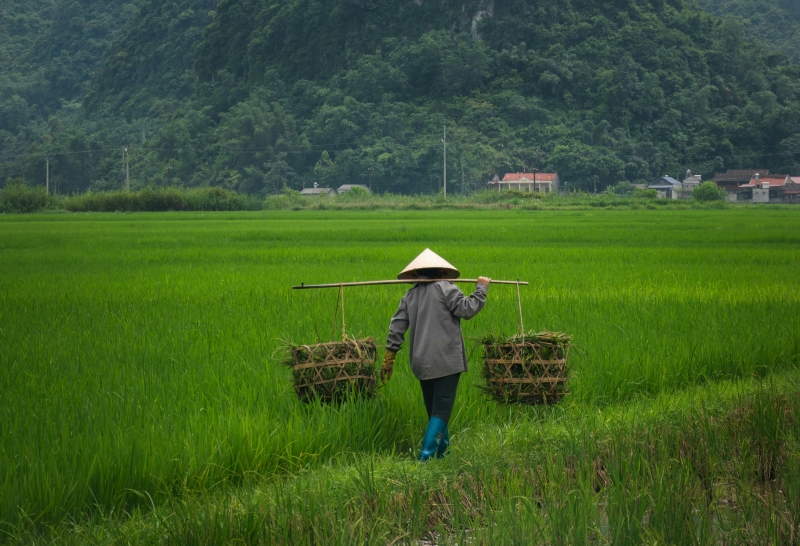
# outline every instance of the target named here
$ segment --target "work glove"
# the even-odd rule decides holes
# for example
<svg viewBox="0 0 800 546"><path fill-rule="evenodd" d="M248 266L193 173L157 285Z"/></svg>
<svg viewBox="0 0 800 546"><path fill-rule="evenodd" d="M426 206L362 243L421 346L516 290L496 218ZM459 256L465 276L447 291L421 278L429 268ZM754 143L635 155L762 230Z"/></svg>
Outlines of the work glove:
<svg viewBox="0 0 800 546"><path fill-rule="evenodd" d="M385 384L387 382L391 379L393 372L393 368L397 352L386 349L384 354L384 358L383 363L381 370L381 382Z"/></svg>

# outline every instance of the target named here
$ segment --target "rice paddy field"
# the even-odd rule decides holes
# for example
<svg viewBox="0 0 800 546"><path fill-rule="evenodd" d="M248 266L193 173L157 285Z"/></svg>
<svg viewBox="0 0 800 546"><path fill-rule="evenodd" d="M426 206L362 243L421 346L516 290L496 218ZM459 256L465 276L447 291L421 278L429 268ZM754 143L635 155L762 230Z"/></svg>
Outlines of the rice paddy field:
<svg viewBox="0 0 800 546"><path fill-rule="evenodd" d="M0 543L128 544L799 544L800 532L800 215L796 209L766 206L720 210L460 211L276 211L227 213L57 214L0 217ZM420 392L401 350L393 378L375 398L332 405L298 402L280 347L341 339L342 328L336 290L291 290L297 284L392 278L427 246L471 276L529 280L521 290L525 329L561 331L572 335L569 394L555 407L500 405L482 392L480 337L519 332L516 288L491 285L485 310L463 325L471 369L462 381L451 423L450 456L421 465L415 460L427 420ZM345 325L349 337L374 337L380 346L405 286L346 288Z"/></svg>

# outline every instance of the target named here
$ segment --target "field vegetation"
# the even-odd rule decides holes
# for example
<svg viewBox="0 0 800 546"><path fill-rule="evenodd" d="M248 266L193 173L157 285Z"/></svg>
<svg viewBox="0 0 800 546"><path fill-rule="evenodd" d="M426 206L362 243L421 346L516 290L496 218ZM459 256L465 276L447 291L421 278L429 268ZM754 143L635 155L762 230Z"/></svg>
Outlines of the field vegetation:
<svg viewBox="0 0 800 546"><path fill-rule="evenodd" d="M723 208L731 206L724 200L725 194L712 182L704 183L689 200L658 199L656 190L632 190L632 185L623 182L598 194L579 192L556 194L509 190L498 191L486 190L467 194L451 193L447 198L442 194L400 195L391 193L373 194L360 188L329 197L303 196L299 191L286 188L278 194L268 196L264 199L254 195L243 194L217 187L183 188L148 188L138 191L89 192L65 196L47 195L43 187L15 184L0 190L0 213L26 213L46 211L97 212L229 211L266 210L370 210L387 209L410 210L450 209L454 210L512 208L539 210L562 208L647 208L668 207L676 209L697 208Z"/></svg>
<svg viewBox="0 0 800 546"><path fill-rule="evenodd" d="M658 207L654 210L456 210L306 211L13 215L0 217L0 536L2 542L221 544L236 541L269 544L368 543L433 541L439 543L793 543L800 529L800 371L800 293L796 280L800 257L800 219L791 207L680 210ZM522 290L525 329L563 331L573 336L569 393L556 407L518 407L495 403L481 392L480 338L519 332L515 289L491 285L486 310L464 325L471 368L461 386L451 424L452 454L422 466L414 459L426 420L419 390L401 350L394 378L375 398L329 406L298 401L279 350L287 339L307 344L341 338L335 291L291 291L292 284L391 278L426 246L460 267L463 275L529 280ZM405 287L387 286L345 290L346 332L380 341Z"/></svg>

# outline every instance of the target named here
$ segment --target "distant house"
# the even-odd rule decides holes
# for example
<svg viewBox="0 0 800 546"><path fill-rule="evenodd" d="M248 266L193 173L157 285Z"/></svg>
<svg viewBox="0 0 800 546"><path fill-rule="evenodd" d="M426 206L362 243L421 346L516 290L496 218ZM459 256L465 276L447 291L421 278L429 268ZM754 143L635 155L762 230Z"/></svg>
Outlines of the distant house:
<svg viewBox="0 0 800 546"><path fill-rule="evenodd" d="M341 194L351 190L351 189L356 188L361 188L367 191L367 192L371 192L370 191L368 187L364 185L354 184L342 184L337 190L338 193Z"/></svg>
<svg viewBox="0 0 800 546"><path fill-rule="evenodd" d="M737 170L729 170L725 173L715 173L713 180L719 188L726 190L730 196L731 194L735 195L739 193L739 186L746 184L758 173L762 175L769 175L769 170L765 169L760 171L756 169L741 169Z"/></svg>
<svg viewBox="0 0 800 546"><path fill-rule="evenodd" d="M751 201L757 203L780 202L783 198L785 187L787 183L791 183L791 176L780 174L764 175L756 172L748 183L740 185L736 194L736 200L742 200ZM734 199L728 198L733 201Z"/></svg>
<svg viewBox="0 0 800 546"><path fill-rule="evenodd" d="M560 176L556 173L523 173L506 173L501 181L496 175L488 184L499 190L506 189L524 191L532 191L546 193L557 192L560 186Z"/></svg>
<svg viewBox="0 0 800 546"><path fill-rule="evenodd" d="M800 177L790 177L790 181L784 185L783 195L783 199L785 202L796 203L800 203Z"/></svg>
<svg viewBox="0 0 800 546"><path fill-rule="evenodd" d="M683 179L682 183L682 189L684 193L692 193L693 189L702 183L702 179L701 175L692 175L691 171L687 171L687 176Z"/></svg>
<svg viewBox="0 0 800 546"><path fill-rule="evenodd" d="M659 198L677 199L678 195L678 192L682 187L681 183L671 177L665 175L657 179L648 185L648 189L655 189L658 193Z"/></svg>
<svg viewBox="0 0 800 546"><path fill-rule="evenodd" d="M321 196L326 196L331 197L335 194L335 190L331 188L320 188L315 181L313 188L305 188L301 190L301 196L310 196L314 197Z"/></svg>

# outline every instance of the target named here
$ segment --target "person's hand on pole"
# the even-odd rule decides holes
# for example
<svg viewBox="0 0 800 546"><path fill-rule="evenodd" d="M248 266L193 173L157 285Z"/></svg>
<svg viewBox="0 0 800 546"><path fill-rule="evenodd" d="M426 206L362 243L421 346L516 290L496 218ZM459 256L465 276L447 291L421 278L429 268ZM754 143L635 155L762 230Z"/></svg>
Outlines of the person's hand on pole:
<svg viewBox="0 0 800 546"><path fill-rule="evenodd" d="M392 376L393 372L393 367L395 359L397 353L388 349L385 350L383 364L381 370L381 382L384 384L390 380Z"/></svg>
<svg viewBox="0 0 800 546"><path fill-rule="evenodd" d="M482 284L489 285L491 281L491 278L480 276L477 280L477 284Z"/></svg>

